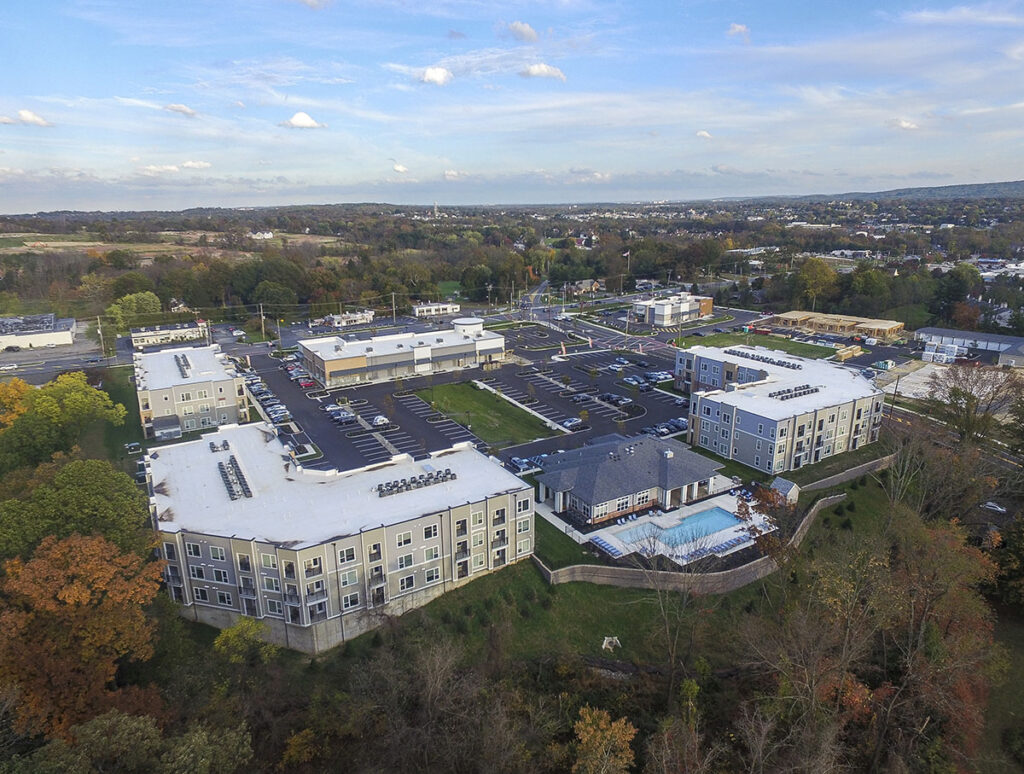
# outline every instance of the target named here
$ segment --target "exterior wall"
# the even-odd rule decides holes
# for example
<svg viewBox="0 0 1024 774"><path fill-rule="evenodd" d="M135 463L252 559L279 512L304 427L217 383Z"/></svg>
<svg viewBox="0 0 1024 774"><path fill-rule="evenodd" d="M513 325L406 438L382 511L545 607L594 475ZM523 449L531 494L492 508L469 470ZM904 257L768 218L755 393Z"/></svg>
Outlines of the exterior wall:
<svg viewBox="0 0 1024 774"><path fill-rule="evenodd" d="M174 342L202 340L207 338L207 323L203 321L197 325L132 332L130 336L133 348L139 349L149 346L157 346Z"/></svg>
<svg viewBox="0 0 1024 774"><path fill-rule="evenodd" d="M526 486L522 490L430 514L295 551L261 542L185 532L161 533L161 553L169 561L164 575L169 595L181 604L182 615L223 629L245 615L266 621L269 641L303 652L318 653L379 626L389 616L395 616L421 606L449 590L532 555L535 536L532 490Z"/></svg>
<svg viewBox="0 0 1024 774"><path fill-rule="evenodd" d="M473 341L460 343L455 345L414 347L400 352L376 356L371 352L358 356L326 360L309 351L303 351L303 362L309 373L326 386L333 387L388 380L466 368L493 362L499 362L504 359L504 342L495 340L481 342Z"/></svg>
<svg viewBox="0 0 1024 774"><path fill-rule="evenodd" d="M232 424L246 421L248 405L242 376L231 379L196 383L166 388L138 391L140 419L147 437L152 437L152 421L155 417L177 415L181 420L183 431L188 431L225 424Z"/></svg>
<svg viewBox="0 0 1024 774"><path fill-rule="evenodd" d="M32 348L44 347L50 344L59 345L73 344L73 329L14 334L0 334L0 348L8 346L18 346L25 349Z"/></svg>
<svg viewBox="0 0 1024 774"><path fill-rule="evenodd" d="M442 304L431 304L413 305L413 311L415 317L424 317L446 315L459 313L461 308L459 304Z"/></svg>

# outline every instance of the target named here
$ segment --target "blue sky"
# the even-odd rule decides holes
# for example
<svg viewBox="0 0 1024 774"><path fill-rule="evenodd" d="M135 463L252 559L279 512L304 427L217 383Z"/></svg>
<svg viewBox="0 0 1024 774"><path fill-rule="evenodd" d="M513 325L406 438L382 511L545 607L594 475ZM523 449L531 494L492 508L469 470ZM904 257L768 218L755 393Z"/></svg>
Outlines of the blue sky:
<svg viewBox="0 0 1024 774"><path fill-rule="evenodd" d="M146 209L367 201L428 204L623 201L838 192L1024 178L1024 3L965 5L889 2L706 0L544 0L435 0L11 0L0 9L0 213L63 209Z"/></svg>

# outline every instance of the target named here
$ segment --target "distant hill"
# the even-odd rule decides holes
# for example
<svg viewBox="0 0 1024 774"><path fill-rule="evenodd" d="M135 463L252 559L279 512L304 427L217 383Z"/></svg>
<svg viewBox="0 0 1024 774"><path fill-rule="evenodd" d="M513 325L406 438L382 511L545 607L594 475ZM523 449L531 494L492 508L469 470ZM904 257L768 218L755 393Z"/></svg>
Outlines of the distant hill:
<svg viewBox="0 0 1024 774"><path fill-rule="evenodd" d="M840 199L845 200L938 200L1000 198L1024 198L1024 181L1002 182L893 189L879 192L851 192L839 194L792 197L791 201L814 201Z"/></svg>

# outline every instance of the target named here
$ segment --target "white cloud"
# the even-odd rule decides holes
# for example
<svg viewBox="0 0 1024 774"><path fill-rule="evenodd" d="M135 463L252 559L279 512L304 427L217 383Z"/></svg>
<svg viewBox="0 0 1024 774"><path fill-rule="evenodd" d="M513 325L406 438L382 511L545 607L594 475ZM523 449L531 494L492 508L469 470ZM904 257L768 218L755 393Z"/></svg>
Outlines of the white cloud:
<svg viewBox="0 0 1024 774"><path fill-rule="evenodd" d="M420 76L420 80L425 83L429 83L441 86L445 85L451 81L453 77L452 72L444 67L435 66L425 68Z"/></svg>
<svg viewBox="0 0 1024 774"><path fill-rule="evenodd" d="M246 107L245 103L241 100L236 100L233 104L235 105L234 106L238 108L243 109Z"/></svg>
<svg viewBox="0 0 1024 774"><path fill-rule="evenodd" d="M915 123L906 119L901 118L899 119L893 119L888 123L895 128L910 131L919 129L919 126Z"/></svg>
<svg viewBox="0 0 1024 774"><path fill-rule="evenodd" d="M520 71L520 76L531 78L551 78L566 81L566 76L559 68L543 63L530 64L524 69Z"/></svg>
<svg viewBox="0 0 1024 774"><path fill-rule="evenodd" d="M141 170L141 174L148 176L154 176L179 172L179 167L176 165L146 165Z"/></svg>
<svg viewBox="0 0 1024 774"><path fill-rule="evenodd" d="M0 124L12 124L16 123L15 120L7 116L0 115Z"/></svg>
<svg viewBox="0 0 1024 774"><path fill-rule="evenodd" d="M506 26L508 30L516 40L527 42L536 42L538 39L538 34L528 23L520 21L513 21Z"/></svg>
<svg viewBox="0 0 1024 774"><path fill-rule="evenodd" d="M948 9L911 12L901 15L903 20L911 23L924 24L977 25L981 26L1014 27L1024 26L1024 17L997 11L990 6L956 6Z"/></svg>
<svg viewBox="0 0 1024 774"><path fill-rule="evenodd" d="M326 124L320 123L315 120L308 114L302 111L298 111L289 119L283 122L279 125L290 128L307 129L325 128Z"/></svg>
<svg viewBox="0 0 1024 774"><path fill-rule="evenodd" d="M51 123L32 111L26 109L22 109L17 112L18 118L18 123L43 127L53 126Z"/></svg>
<svg viewBox="0 0 1024 774"><path fill-rule="evenodd" d="M393 166L393 171L400 174L404 174L409 171L407 167L399 163L395 163Z"/></svg>
<svg viewBox="0 0 1024 774"><path fill-rule="evenodd" d="M312 9L317 10L325 7L329 4L331 0L298 0L296 1Z"/></svg>
<svg viewBox="0 0 1024 774"><path fill-rule="evenodd" d="M165 105L163 109L171 112L175 112L190 117L195 117L197 112L186 105L178 103L170 103L172 104Z"/></svg>
<svg viewBox="0 0 1024 774"><path fill-rule="evenodd" d="M750 39L750 31L748 26L744 24L732 23L726 32L726 35L733 37L742 37L744 41L749 43Z"/></svg>
<svg viewBox="0 0 1024 774"><path fill-rule="evenodd" d="M452 169L444 170L443 176L446 181L455 181L466 177L466 173L456 170Z"/></svg>
<svg viewBox="0 0 1024 774"><path fill-rule="evenodd" d="M708 131L704 130L699 130L695 133L697 137L705 139L712 139L712 135Z"/></svg>
<svg viewBox="0 0 1024 774"><path fill-rule="evenodd" d="M189 160L181 163L181 168L186 169L208 169L213 165L209 162L196 160Z"/></svg>

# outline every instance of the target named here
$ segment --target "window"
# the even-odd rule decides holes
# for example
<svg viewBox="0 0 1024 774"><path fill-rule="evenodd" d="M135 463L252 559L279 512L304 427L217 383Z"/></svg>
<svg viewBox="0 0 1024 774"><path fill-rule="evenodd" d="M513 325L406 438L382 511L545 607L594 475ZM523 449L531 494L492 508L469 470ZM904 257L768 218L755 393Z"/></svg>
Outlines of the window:
<svg viewBox="0 0 1024 774"><path fill-rule="evenodd" d="M424 527L423 533L424 535L424 540L428 540L437 538L438 534L438 529L437 525L431 525Z"/></svg>
<svg viewBox="0 0 1024 774"><path fill-rule="evenodd" d="M171 543L164 543L164 554L166 559L172 561L176 560L176 552L175 545Z"/></svg>
<svg viewBox="0 0 1024 774"><path fill-rule="evenodd" d="M503 523L506 513L505 508L497 508L493 513L493 520L495 524Z"/></svg>
<svg viewBox="0 0 1024 774"><path fill-rule="evenodd" d="M530 531L530 522L528 519L524 519L517 522L517 533L521 534L526 533Z"/></svg>
<svg viewBox="0 0 1024 774"><path fill-rule="evenodd" d="M761 460L760 456L755 456L755 466L759 468L761 464Z"/></svg>
<svg viewBox="0 0 1024 774"><path fill-rule="evenodd" d="M760 451L762 447L762 442L761 440L757 440L755 446L756 450Z"/></svg>
<svg viewBox="0 0 1024 774"><path fill-rule="evenodd" d="M306 584L306 595L310 596L319 594L325 592L325 584L323 580L319 580L312 583Z"/></svg>
<svg viewBox="0 0 1024 774"><path fill-rule="evenodd" d="M370 561L380 561L382 557L381 548L381 543L375 543L370 546L369 550L368 557Z"/></svg>
<svg viewBox="0 0 1024 774"><path fill-rule="evenodd" d="M321 574L322 570L321 557L314 557L304 561L304 568L305 576L309 577Z"/></svg>
<svg viewBox="0 0 1024 774"><path fill-rule="evenodd" d="M517 501L517 513L523 513L528 512L531 508L531 501L528 499L524 500Z"/></svg>
<svg viewBox="0 0 1024 774"><path fill-rule="evenodd" d="M723 414L722 417L722 421L726 423L730 422L732 417L728 414Z"/></svg>
<svg viewBox="0 0 1024 774"><path fill-rule="evenodd" d="M472 525L475 527L482 526L484 522L484 515L482 511L480 511L471 513L472 521Z"/></svg>
<svg viewBox="0 0 1024 774"><path fill-rule="evenodd" d="M206 589L201 588L197 588L193 590L193 594L194 598L198 601L208 602L209 600L208 593Z"/></svg>
<svg viewBox="0 0 1024 774"><path fill-rule="evenodd" d="M355 560L355 551L354 547L347 547L349 548L344 548L339 551L339 563L344 564Z"/></svg>
<svg viewBox="0 0 1024 774"><path fill-rule="evenodd" d="M205 571L203 567L195 566L189 566L190 576L194 579L201 580L205 580Z"/></svg>
<svg viewBox="0 0 1024 774"><path fill-rule="evenodd" d="M622 497L617 500L616 507L616 511L623 511L629 507L629 497Z"/></svg>
<svg viewBox="0 0 1024 774"><path fill-rule="evenodd" d="M439 568L431 568L426 571L425 578L425 583L433 583L437 582L440 578L440 572Z"/></svg>
<svg viewBox="0 0 1024 774"><path fill-rule="evenodd" d="M200 545L196 543L186 543L186 554L190 557L201 558L202 554Z"/></svg>
<svg viewBox="0 0 1024 774"><path fill-rule="evenodd" d="M645 491L637 494L635 497L635 504L639 506L647 504L650 500L650 491ZM521 533L529 531L529 524L528 521L525 529L520 529L517 531Z"/></svg>
<svg viewBox="0 0 1024 774"><path fill-rule="evenodd" d="M278 593L280 592L280 582L277 578L271 577L262 577L262 583L264 590L271 592Z"/></svg>
<svg viewBox="0 0 1024 774"><path fill-rule="evenodd" d="M400 578L399 585L400 591L406 591L410 590L414 588L414 575L410 575Z"/></svg>
<svg viewBox="0 0 1024 774"><path fill-rule="evenodd" d="M349 610L359 606L359 594L356 592L343 596L342 601L343 610Z"/></svg>
<svg viewBox="0 0 1024 774"><path fill-rule="evenodd" d="M265 601L268 614L278 616L282 615L282 604L279 600L269 599Z"/></svg>
<svg viewBox="0 0 1024 774"><path fill-rule="evenodd" d="M438 559L440 554L440 549L436 546L432 547L428 547L424 552L424 561L432 561Z"/></svg>
<svg viewBox="0 0 1024 774"><path fill-rule="evenodd" d="M788 428L784 427L783 427L779 429L779 433L778 434L779 438L784 438L787 436Z"/></svg>
<svg viewBox="0 0 1024 774"><path fill-rule="evenodd" d="M192 396L190 392L181 392L179 400L183 402L192 400Z"/></svg>
<svg viewBox="0 0 1024 774"><path fill-rule="evenodd" d="M268 569L277 569L277 559L275 555L269 554L261 554L261 564L263 568Z"/></svg>
<svg viewBox="0 0 1024 774"><path fill-rule="evenodd" d="M246 554L240 554L237 556L239 569L243 572L251 572L251 567L250 556Z"/></svg>
<svg viewBox="0 0 1024 774"><path fill-rule="evenodd" d="M711 415L711 407L707 405L706 404L703 408L703 413L706 417Z"/></svg>
<svg viewBox="0 0 1024 774"><path fill-rule="evenodd" d="M769 433L770 438L775 438L776 436L776 428L772 427L774 428L770 428Z"/></svg>
<svg viewBox="0 0 1024 774"><path fill-rule="evenodd" d="M517 542L517 553L520 554L529 553L530 549L530 542L527 538L527 540L521 540Z"/></svg>
<svg viewBox="0 0 1024 774"><path fill-rule="evenodd" d="M485 566L485 554L474 554L472 563L474 569L479 569Z"/></svg>
<svg viewBox="0 0 1024 774"><path fill-rule="evenodd" d="M356 570L350 570L339 574L339 582L342 587L356 585L358 581L358 574Z"/></svg>
<svg viewBox="0 0 1024 774"><path fill-rule="evenodd" d="M722 428L721 433L722 438L727 440L729 438L730 432L728 429L723 429Z"/></svg>
<svg viewBox="0 0 1024 774"><path fill-rule="evenodd" d="M411 544L412 540L412 532L402 532L397 535L397 546L402 547Z"/></svg>
<svg viewBox="0 0 1024 774"><path fill-rule="evenodd" d="M759 435L763 434L764 430L764 427L763 423L759 423L757 427L757 434Z"/></svg>
<svg viewBox="0 0 1024 774"><path fill-rule="evenodd" d="M213 571L213 577L215 582L222 583L229 583L229 576L226 570L218 569L216 567Z"/></svg>
<svg viewBox="0 0 1024 774"><path fill-rule="evenodd" d="M232 598L230 593L221 591L217 591L217 601L219 605L228 606L232 605Z"/></svg>
<svg viewBox="0 0 1024 774"><path fill-rule="evenodd" d="M413 562L413 554L409 553L398 557L398 568L403 569L412 566Z"/></svg>
<svg viewBox="0 0 1024 774"><path fill-rule="evenodd" d="M473 535L472 540L472 544L474 548L477 547L482 546L484 543L485 536L483 532L478 532Z"/></svg>
<svg viewBox="0 0 1024 774"><path fill-rule="evenodd" d="M209 404L200 404L199 409L200 413L209 413L210 409ZM204 417L204 422L207 421Z"/></svg>
<svg viewBox="0 0 1024 774"><path fill-rule="evenodd" d="M208 393L207 390L197 390L197 399L204 399L208 397Z"/></svg>
<svg viewBox="0 0 1024 774"><path fill-rule="evenodd" d="M709 441L708 436L703 434L700 438L700 443L701 445L706 447L708 445Z"/></svg>
<svg viewBox="0 0 1024 774"><path fill-rule="evenodd" d="M224 561L226 557L225 551L223 548L215 546L210 546L210 558L214 560Z"/></svg>

